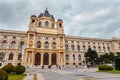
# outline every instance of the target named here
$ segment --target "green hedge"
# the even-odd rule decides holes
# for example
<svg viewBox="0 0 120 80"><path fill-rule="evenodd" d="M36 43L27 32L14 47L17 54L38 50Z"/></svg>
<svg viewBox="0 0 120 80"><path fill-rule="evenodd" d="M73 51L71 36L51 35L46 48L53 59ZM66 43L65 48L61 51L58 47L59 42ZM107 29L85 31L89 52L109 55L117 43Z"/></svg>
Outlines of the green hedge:
<svg viewBox="0 0 120 80"><path fill-rule="evenodd" d="M8 80L8 76L7 72L1 69L0 70L0 80Z"/></svg>
<svg viewBox="0 0 120 80"><path fill-rule="evenodd" d="M120 58L119 58L115 60L115 68L116 70L120 70Z"/></svg>
<svg viewBox="0 0 120 80"><path fill-rule="evenodd" d="M8 73L13 73L20 74L24 73L26 69L25 68L24 66L20 65L15 66L15 68L12 64L8 64L6 65L1 69L7 72Z"/></svg>
<svg viewBox="0 0 120 80"><path fill-rule="evenodd" d="M99 65L98 68L100 70L113 70L113 67L111 66L103 65Z"/></svg>
<svg viewBox="0 0 120 80"><path fill-rule="evenodd" d="M2 69L6 71L7 73L11 73L14 72L14 66L12 64L8 64L6 65L2 68Z"/></svg>
<svg viewBox="0 0 120 80"><path fill-rule="evenodd" d="M17 74L23 74L25 71L25 67L21 65L17 65L16 67L15 65L14 72Z"/></svg>

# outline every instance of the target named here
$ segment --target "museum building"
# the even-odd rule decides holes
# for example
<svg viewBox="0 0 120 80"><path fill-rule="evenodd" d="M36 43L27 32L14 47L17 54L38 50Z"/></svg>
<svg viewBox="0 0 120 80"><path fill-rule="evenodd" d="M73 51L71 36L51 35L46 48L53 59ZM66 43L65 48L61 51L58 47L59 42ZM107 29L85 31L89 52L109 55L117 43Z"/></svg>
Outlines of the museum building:
<svg viewBox="0 0 120 80"><path fill-rule="evenodd" d="M6 30L0 29L0 66L10 63L14 65L16 65L20 63L24 65L25 66L29 66L33 67L36 66L40 67L43 65L62 65L67 66L65 65L76 66L76 65L79 66L84 65L84 55L86 51L90 48L93 50L96 50L99 55L103 55L105 53L114 52L112 53L120 52L120 39L113 38L111 39L92 38L91 38L75 36L68 36L64 34L64 31L63 20L59 19L56 22L55 20L53 16L54 15L51 15L47 9L43 12L45 13L40 13L39 16L33 15L30 18L29 28L27 32L22 31Z"/></svg>

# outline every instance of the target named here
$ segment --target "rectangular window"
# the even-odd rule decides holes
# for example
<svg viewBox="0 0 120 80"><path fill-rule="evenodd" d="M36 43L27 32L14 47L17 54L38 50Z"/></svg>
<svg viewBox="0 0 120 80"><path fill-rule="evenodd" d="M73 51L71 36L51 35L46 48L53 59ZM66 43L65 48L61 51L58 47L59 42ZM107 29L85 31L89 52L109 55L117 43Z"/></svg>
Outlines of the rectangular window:
<svg viewBox="0 0 120 80"><path fill-rule="evenodd" d="M48 37L45 37L46 40L48 40Z"/></svg>
<svg viewBox="0 0 120 80"><path fill-rule="evenodd" d="M13 35L13 39L16 39L15 35L14 37Z"/></svg>
<svg viewBox="0 0 120 80"><path fill-rule="evenodd" d="M53 40L56 40L56 38L53 38Z"/></svg>
<svg viewBox="0 0 120 80"><path fill-rule="evenodd" d="M6 39L7 37L7 35L6 35L2 38Z"/></svg>

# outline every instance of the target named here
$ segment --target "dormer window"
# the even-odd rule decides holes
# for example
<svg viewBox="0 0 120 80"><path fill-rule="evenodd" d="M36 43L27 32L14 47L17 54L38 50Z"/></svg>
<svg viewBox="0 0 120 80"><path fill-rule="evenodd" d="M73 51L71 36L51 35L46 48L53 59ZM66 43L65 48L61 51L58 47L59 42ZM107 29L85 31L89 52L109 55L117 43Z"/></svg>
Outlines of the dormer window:
<svg viewBox="0 0 120 80"><path fill-rule="evenodd" d="M16 39L15 35L14 37L13 35L13 39Z"/></svg>
<svg viewBox="0 0 120 80"><path fill-rule="evenodd" d="M32 23L35 23L35 20L33 18Z"/></svg>
<svg viewBox="0 0 120 80"><path fill-rule="evenodd" d="M45 23L46 28L47 26L48 28L49 23L47 20Z"/></svg>
<svg viewBox="0 0 120 80"><path fill-rule="evenodd" d="M63 26L61 25L63 24L59 23L60 28Z"/></svg>
<svg viewBox="0 0 120 80"><path fill-rule="evenodd" d="M39 21L38 26L41 27L41 22L40 23Z"/></svg>

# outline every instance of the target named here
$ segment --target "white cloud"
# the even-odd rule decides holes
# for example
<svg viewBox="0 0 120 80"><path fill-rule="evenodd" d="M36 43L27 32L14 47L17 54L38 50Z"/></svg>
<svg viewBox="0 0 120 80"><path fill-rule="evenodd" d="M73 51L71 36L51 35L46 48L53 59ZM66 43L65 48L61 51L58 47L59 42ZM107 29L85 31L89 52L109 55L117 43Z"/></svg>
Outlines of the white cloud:
<svg viewBox="0 0 120 80"><path fill-rule="evenodd" d="M115 34L116 31L118 35L119 33L120 35L120 27L119 29L120 22L119 24L120 18L120 14L119 16L120 10L120 1L118 0L77 0L73 1L69 0L31 0L22 0L18 1L14 0L5 0L0 2L0 28L5 29L25 30L27 30L28 29L29 21L31 15L34 14L38 16L40 13L44 12L46 6L47 7L48 7L49 12L54 15L54 16L56 20L59 18L63 19L64 23L65 34L70 35L82 36L89 37L95 37L108 38L112 38L112 34Z"/></svg>

